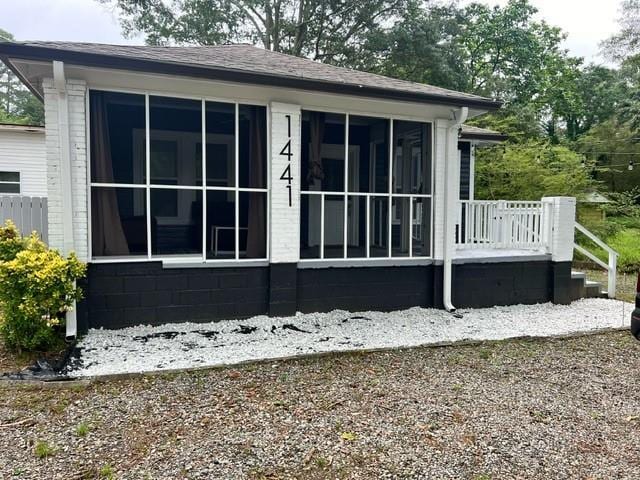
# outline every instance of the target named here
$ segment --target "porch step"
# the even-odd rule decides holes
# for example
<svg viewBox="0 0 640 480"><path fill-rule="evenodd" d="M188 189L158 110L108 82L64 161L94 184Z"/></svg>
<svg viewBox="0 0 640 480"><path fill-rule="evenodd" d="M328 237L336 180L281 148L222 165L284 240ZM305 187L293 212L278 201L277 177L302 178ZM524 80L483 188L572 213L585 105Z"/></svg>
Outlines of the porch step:
<svg viewBox="0 0 640 480"><path fill-rule="evenodd" d="M606 298L607 294L604 290L603 285L599 282L588 280L584 272L572 271L571 274L571 296L573 301L582 298Z"/></svg>

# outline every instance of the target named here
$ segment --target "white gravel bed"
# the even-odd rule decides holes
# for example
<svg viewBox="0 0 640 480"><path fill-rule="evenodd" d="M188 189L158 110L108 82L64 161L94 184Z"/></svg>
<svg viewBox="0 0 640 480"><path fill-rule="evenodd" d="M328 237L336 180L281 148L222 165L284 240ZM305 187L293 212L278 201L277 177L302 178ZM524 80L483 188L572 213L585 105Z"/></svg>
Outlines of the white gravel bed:
<svg viewBox="0 0 640 480"><path fill-rule="evenodd" d="M230 320L208 323L184 323L155 326L139 326L116 330L93 329L79 342L80 360L67 374L80 377L212 366L258 360L326 352L384 348L408 347L468 340L494 340L527 336L555 336L628 326L632 304L606 299L583 299L568 305L539 304L460 310L461 319L442 310L417 307L395 312L362 312L354 313L337 310L327 313L298 314L294 316L274 318L259 316L242 320Z"/></svg>

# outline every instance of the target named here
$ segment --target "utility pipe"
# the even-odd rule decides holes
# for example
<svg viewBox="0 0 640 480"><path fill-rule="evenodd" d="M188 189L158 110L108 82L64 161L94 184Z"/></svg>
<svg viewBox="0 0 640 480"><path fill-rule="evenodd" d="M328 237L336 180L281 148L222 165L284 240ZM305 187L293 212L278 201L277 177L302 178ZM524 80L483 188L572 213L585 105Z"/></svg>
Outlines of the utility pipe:
<svg viewBox="0 0 640 480"><path fill-rule="evenodd" d="M455 243L455 218L457 218L457 206L458 199L455 194L457 191L453 182L455 180L454 169L455 167L459 168L458 162L454 161L453 152L457 152L457 143L454 144L453 134L457 138L458 131L462 124L467 120L469 111L467 107L463 107L452 111L453 118L449 123L447 130L445 152L444 205L444 228L443 263L443 305L448 312L453 313L456 309L452 302L451 294L452 290L452 260Z"/></svg>

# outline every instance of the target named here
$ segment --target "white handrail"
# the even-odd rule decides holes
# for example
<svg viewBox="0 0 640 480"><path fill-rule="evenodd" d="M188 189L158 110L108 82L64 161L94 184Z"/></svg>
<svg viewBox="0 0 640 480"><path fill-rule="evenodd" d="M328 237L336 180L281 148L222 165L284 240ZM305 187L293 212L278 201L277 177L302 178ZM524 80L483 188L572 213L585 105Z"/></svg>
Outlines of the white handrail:
<svg viewBox="0 0 640 480"><path fill-rule="evenodd" d="M617 258L619 254L603 241L583 226L577 222L575 222L575 228L608 253L608 262L605 262L581 246L574 242L574 249L587 257L606 270L607 270L608 282L608 290L607 294L609 298L615 298L617 274Z"/></svg>

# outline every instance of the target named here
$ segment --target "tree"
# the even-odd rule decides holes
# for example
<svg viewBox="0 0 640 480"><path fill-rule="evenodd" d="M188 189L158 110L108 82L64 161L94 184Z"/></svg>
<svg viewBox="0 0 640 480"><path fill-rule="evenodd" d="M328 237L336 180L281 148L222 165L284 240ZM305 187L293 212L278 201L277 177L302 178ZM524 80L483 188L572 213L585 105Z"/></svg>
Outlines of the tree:
<svg viewBox="0 0 640 480"><path fill-rule="evenodd" d="M20 81L7 66L0 62L0 123L7 123L32 124L44 124L44 111L41 102L31 94L31 93ZM14 37L9 33L0 28L0 41L13 41Z"/></svg>
<svg viewBox="0 0 640 480"><path fill-rule="evenodd" d="M620 27L620 32L612 36L601 44L602 50L612 59L621 62L626 58L640 53L640 0L622 0L620 9L621 14L618 20Z"/></svg>
<svg viewBox="0 0 640 480"><path fill-rule="evenodd" d="M161 0L97 0L117 7L122 25L126 34L142 31L148 44L185 44L208 45L243 42L257 43L269 50L307 57L329 63L349 65L351 57L368 33L382 28L383 23L393 22L407 5L408 0L274 0L173 0L169 2Z"/></svg>
<svg viewBox="0 0 640 480"><path fill-rule="evenodd" d="M476 197L480 199L499 199L538 200L544 196L581 196L594 188L594 182L582 164L582 156L563 146L553 145L548 142L538 141L528 141L520 144L507 144L485 149L478 149L476 156Z"/></svg>
<svg viewBox="0 0 640 480"><path fill-rule="evenodd" d="M425 7L421 4L413 2L409 4L400 22L386 30L376 30L368 34L360 53L360 57L357 63L361 69L397 78L459 90L467 88L467 81L465 68L461 59L463 55L458 39L462 32L462 11L454 5L443 6L439 5Z"/></svg>

